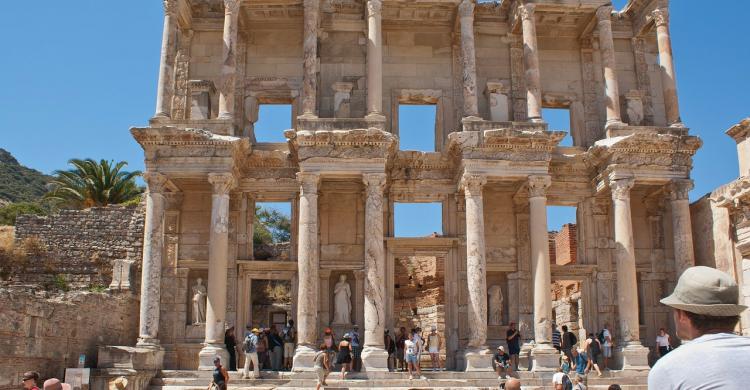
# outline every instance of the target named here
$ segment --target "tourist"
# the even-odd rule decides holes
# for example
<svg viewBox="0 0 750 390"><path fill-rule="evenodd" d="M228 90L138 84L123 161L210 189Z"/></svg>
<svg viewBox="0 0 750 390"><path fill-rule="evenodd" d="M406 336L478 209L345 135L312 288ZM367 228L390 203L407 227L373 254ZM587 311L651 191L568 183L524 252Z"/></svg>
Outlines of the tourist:
<svg viewBox="0 0 750 390"><path fill-rule="evenodd" d="M424 346L424 340L421 327L416 327L413 332L415 336L414 341L417 345L418 349L417 350L417 354L418 364L422 365L421 364L421 356L423 352Z"/></svg>
<svg viewBox="0 0 750 390"><path fill-rule="evenodd" d="M335 337L333 332L331 328L327 327L324 331L323 342L326 346L326 350L329 356L329 372L331 370L335 361L336 361L337 345L335 341Z"/></svg>
<svg viewBox="0 0 750 390"><path fill-rule="evenodd" d="M229 375L226 369L222 366L220 357L216 356L213 361L214 367L211 385L208 387L213 388L220 390L227 390L227 386L229 382Z"/></svg>
<svg viewBox="0 0 750 390"><path fill-rule="evenodd" d="M522 388L520 380L515 378L509 378L504 384L503 388L506 390L521 390Z"/></svg>
<svg viewBox="0 0 750 390"><path fill-rule="evenodd" d="M409 380L414 379L414 371L420 379L426 379L421 374L421 369L419 363L419 357L418 353L419 347L417 341L415 341L416 337L417 337L416 332L410 332L409 337L405 342L405 358L408 366L409 376Z"/></svg>
<svg viewBox="0 0 750 390"><path fill-rule="evenodd" d="M576 374L574 378L574 383L573 390L587 390L587 388L584 383L584 377L578 374Z"/></svg>
<svg viewBox="0 0 750 390"><path fill-rule="evenodd" d="M670 352L671 348L671 343L670 336L663 327L659 329L659 333L656 337L656 349L657 357L660 358Z"/></svg>
<svg viewBox="0 0 750 390"><path fill-rule="evenodd" d="M358 330L358 326L356 323L350 333L351 339L352 361L352 366L351 371L359 372L361 368L361 357L362 349L360 344L360 340Z"/></svg>
<svg viewBox="0 0 750 390"><path fill-rule="evenodd" d="M659 302L673 308L673 317L676 328L676 334L680 339L689 341L657 361L649 373L648 382L649 389L669 390L674 389L692 389L707 388L727 390L747 389L750 382L750 338L735 335L734 331L742 313L747 307L739 304L739 287L732 277L725 273L709 267L697 266L688 268L682 273L672 294Z"/></svg>
<svg viewBox="0 0 750 390"><path fill-rule="evenodd" d="M563 353L570 359L572 359L572 354L571 350L576 347L575 346L578 342L576 335L572 332L569 331L567 326L563 324L562 329L563 331L561 339L561 348Z"/></svg>
<svg viewBox="0 0 750 390"><path fill-rule="evenodd" d="M586 350L588 358L587 372L593 367L601 378L602 373L599 367L598 362L599 355L601 354L601 346L600 342L593 333L589 333L585 345Z"/></svg>
<svg viewBox="0 0 750 390"><path fill-rule="evenodd" d="M588 360L582 348L572 350L573 359L572 363L573 367L577 374L582 375L586 375L586 369L588 364Z"/></svg>
<svg viewBox="0 0 750 390"><path fill-rule="evenodd" d="M22 377L22 385L25 390L39 390L37 383L39 380L39 373L33 371L29 371L24 373Z"/></svg>
<svg viewBox="0 0 750 390"><path fill-rule="evenodd" d="M571 367L570 358L569 360L568 356L563 355L561 359L561 369L563 373L568 374L570 373Z"/></svg>
<svg viewBox="0 0 750 390"><path fill-rule="evenodd" d="M260 376L260 369L258 353L257 351L259 343L259 334L260 332L258 328L253 328L243 341L243 350L245 355L245 359L242 379L250 378L249 373L250 364L252 363L253 367L253 379L258 379ZM250 328L250 324L246 327Z"/></svg>
<svg viewBox="0 0 750 390"><path fill-rule="evenodd" d="M611 332L609 330L609 324L605 323L603 328L599 334L598 339L602 346L604 362L603 366L604 370L608 370L609 368L608 362L612 355L612 349L613 345Z"/></svg>
<svg viewBox="0 0 750 390"><path fill-rule="evenodd" d="M276 371L280 371L282 367L283 355L283 351L284 341L280 336L276 327L276 325L272 325L270 333L268 337L271 360L272 370Z"/></svg>
<svg viewBox="0 0 750 390"><path fill-rule="evenodd" d="M401 327L396 342L396 357L398 361L398 371L406 372L407 368L407 364L405 358L405 342L408 338L405 327Z"/></svg>
<svg viewBox="0 0 750 390"><path fill-rule="evenodd" d="M493 363L495 367L496 374L498 375L498 379L504 379L508 374L508 370L512 371L510 368L510 356L505 351L504 346L498 346L493 358Z"/></svg>
<svg viewBox="0 0 750 390"><path fill-rule="evenodd" d="M608 390L622 390L620 385L616 384L613 384L608 387Z"/></svg>
<svg viewBox="0 0 750 390"><path fill-rule="evenodd" d="M387 361L387 365L389 372L393 372L395 368L395 357L396 349L395 342L391 336L389 330L386 329L384 332L384 348L388 355Z"/></svg>
<svg viewBox="0 0 750 390"><path fill-rule="evenodd" d="M563 373L561 368L558 368L552 378L553 386L555 390L567 390L572 388L572 384L568 376L564 373Z"/></svg>
<svg viewBox="0 0 750 390"><path fill-rule="evenodd" d="M43 390L71 390L72 388L68 383L62 383L59 379L55 378L51 378L46 380L43 384ZM123 390L127 385L127 379L123 377L120 377L114 380L115 388L119 389L118 385L118 381L124 381L125 385L121 386Z"/></svg>
<svg viewBox="0 0 750 390"><path fill-rule="evenodd" d="M557 328L557 326L553 321L552 326L552 344L555 349L559 352L561 351L561 334Z"/></svg>
<svg viewBox="0 0 750 390"><path fill-rule="evenodd" d="M349 333L345 333L342 340L339 344L338 349L337 364L341 365L341 379L344 380L347 371L351 371L352 356L351 355L351 337Z"/></svg>
<svg viewBox="0 0 750 390"><path fill-rule="evenodd" d="M328 347L324 344L321 344L318 351L314 357L314 370L317 377L317 381L316 390L320 390L321 386L327 386L326 379L331 369L329 355L327 351Z"/></svg>
<svg viewBox="0 0 750 390"><path fill-rule="evenodd" d="M432 367L432 371L442 370L442 366L440 358L440 350L442 346L442 340L440 336L437 332L437 326L432 324L430 333L427 337L427 344L426 346L431 359Z"/></svg>
<svg viewBox="0 0 750 390"><path fill-rule="evenodd" d="M285 326L282 331L282 339L284 343L284 367L286 371L291 371L293 362L293 357L295 352L296 334L296 330L294 326L294 320L290 319Z"/></svg>
<svg viewBox="0 0 750 390"><path fill-rule="evenodd" d="M228 371L237 371L237 363L236 359L237 355L237 341L234 333L235 327L229 324L225 332L224 344L229 354L229 364Z"/></svg>
<svg viewBox="0 0 750 390"><path fill-rule="evenodd" d="M520 340L521 338L519 330L516 329L516 322L510 322L509 327L506 333L506 340L508 347L508 352L511 358L513 370L518 371L518 360L520 352Z"/></svg>
<svg viewBox="0 0 750 390"><path fill-rule="evenodd" d="M259 362L260 369L264 370L265 369L269 368L268 349L268 340L265 328L261 325L259 329L258 337L257 350Z"/></svg>

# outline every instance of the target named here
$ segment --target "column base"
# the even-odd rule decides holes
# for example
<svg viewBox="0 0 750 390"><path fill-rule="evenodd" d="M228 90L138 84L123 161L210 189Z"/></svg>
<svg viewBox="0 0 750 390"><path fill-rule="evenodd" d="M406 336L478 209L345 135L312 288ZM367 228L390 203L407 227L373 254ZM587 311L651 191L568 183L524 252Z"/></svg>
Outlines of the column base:
<svg viewBox="0 0 750 390"><path fill-rule="evenodd" d="M297 117L300 119L318 119L318 116L313 113L307 112L305 113L303 113Z"/></svg>
<svg viewBox="0 0 750 390"><path fill-rule="evenodd" d="M648 359L649 349L643 346L639 343L635 344L631 344L617 349L617 353L622 357L622 370L649 370Z"/></svg>
<svg viewBox="0 0 750 390"><path fill-rule="evenodd" d="M472 371L493 371L492 360L492 353L486 346L474 349L467 349L464 355L465 364L466 366L465 371L469 372Z"/></svg>
<svg viewBox="0 0 750 390"><path fill-rule="evenodd" d="M97 367L100 369L115 368L137 370L159 370L164 368L163 365L165 350L160 347L140 347L118 346L98 346Z"/></svg>
<svg viewBox="0 0 750 390"><path fill-rule="evenodd" d="M544 119L541 117L531 117L527 119L529 120L527 121L534 123L545 123Z"/></svg>
<svg viewBox="0 0 750 390"><path fill-rule="evenodd" d="M295 372L313 371L314 367L314 358L317 351L313 348L303 345L299 345L296 349L295 354L293 358L293 366L292 371Z"/></svg>
<svg viewBox="0 0 750 390"><path fill-rule="evenodd" d="M533 361L532 366L532 371L537 372L551 372L560 367L560 353L548 344L537 344L532 350L532 357Z"/></svg>
<svg viewBox="0 0 750 390"><path fill-rule="evenodd" d="M215 367L213 361L218 356L221 360L222 365L226 367L229 365L229 356L228 352L223 345L214 344L210 344L206 343L199 353L199 370L213 370Z"/></svg>
<svg viewBox="0 0 750 390"><path fill-rule="evenodd" d="M149 122L152 123L156 123L165 121L171 119L169 114L165 112L157 112L154 116L150 118Z"/></svg>
<svg viewBox="0 0 750 390"><path fill-rule="evenodd" d="M362 360L362 364L366 372L375 372L379 371L386 372L388 371L388 353L383 349L385 348L377 347L365 346L362 352L361 358Z"/></svg>
<svg viewBox="0 0 750 390"><path fill-rule="evenodd" d="M604 127L605 129L627 127L628 125L620 120L618 119L614 119L616 120L610 120L606 122Z"/></svg>
<svg viewBox="0 0 750 390"><path fill-rule="evenodd" d="M677 120L679 121L673 123L668 126L671 128L684 128L686 127L682 121L681 120Z"/></svg>
<svg viewBox="0 0 750 390"><path fill-rule="evenodd" d="M232 120L233 118L233 114L228 112L221 112L223 113L219 113L217 117L218 120Z"/></svg>
<svg viewBox="0 0 750 390"><path fill-rule="evenodd" d="M483 118L476 116L464 116L461 120L462 123L473 122L483 121Z"/></svg>
<svg viewBox="0 0 750 390"><path fill-rule="evenodd" d="M365 118L368 121L385 122L386 118L382 113L378 112L371 112L366 115Z"/></svg>
<svg viewBox="0 0 750 390"><path fill-rule="evenodd" d="M159 340L155 338L147 337L139 337L136 344L136 347L140 348L153 349L157 349L161 348L160 345Z"/></svg>

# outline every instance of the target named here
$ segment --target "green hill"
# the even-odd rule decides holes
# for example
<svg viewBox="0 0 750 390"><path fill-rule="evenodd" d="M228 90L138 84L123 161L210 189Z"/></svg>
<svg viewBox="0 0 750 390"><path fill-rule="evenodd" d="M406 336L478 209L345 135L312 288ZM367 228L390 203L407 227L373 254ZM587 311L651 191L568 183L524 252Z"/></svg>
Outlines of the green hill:
<svg viewBox="0 0 750 390"><path fill-rule="evenodd" d="M46 184L53 178L36 170L28 168L22 165L6 150L0 148L0 205L11 202L35 201L47 192Z"/></svg>

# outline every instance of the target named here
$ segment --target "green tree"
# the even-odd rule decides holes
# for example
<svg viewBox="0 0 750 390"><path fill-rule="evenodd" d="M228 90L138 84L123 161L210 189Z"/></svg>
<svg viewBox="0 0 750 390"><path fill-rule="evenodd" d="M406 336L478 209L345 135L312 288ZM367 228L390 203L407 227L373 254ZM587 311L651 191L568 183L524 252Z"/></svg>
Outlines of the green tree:
<svg viewBox="0 0 750 390"><path fill-rule="evenodd" d="M256 206L255 219L253 226L253 241L254 245L268 244L284 242L290 241L291 233L291 222L289 217L277 210Z"/></svg>
<svg viewBox="0 0 750 390"><path fill-rule="evenodd" d="M17 203L13 203L0 207L0 225L15 225L15 222L18 215L27 214L44 215L48 215L51 211L49 207L36 202L19 202Z"/></svg>
<svg viewBox="0 0 750 390"><path fill-rule="evenodd" d="M55 178L51 181L52 189L45 197L61 202L63 206L78 208L85 208L126 202L139 196L143 190L136 185L135 178L140 175L140 171L129 172L122 170L127 164L124 160L116 163L102 159L98 163L92 159L72 159L67 162L74 167L66 171L60 170L54 172Z"/></svg>

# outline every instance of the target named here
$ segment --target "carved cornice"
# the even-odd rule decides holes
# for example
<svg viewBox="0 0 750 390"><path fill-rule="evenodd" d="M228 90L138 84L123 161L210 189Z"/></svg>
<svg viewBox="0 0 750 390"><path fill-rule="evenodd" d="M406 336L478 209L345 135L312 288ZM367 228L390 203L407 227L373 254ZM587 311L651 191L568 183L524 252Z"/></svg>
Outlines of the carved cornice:
<svg viewBox="0 0 750 390"><path fill-rule="evenodd" d="M163 174L156 172L147 172L142 173L142 176L147 185L147 188L150 193L163 193L166 187L167 180L167 176Z"/></svg>
<svg viewBox="0 0 750 390"><path fill-rule="evenodd" d="M745 118L738 123L729 128L726 132L727 135L733 138L735 142L739 143L747 139L750 134L750 117Z"/></svg>
<svg viewBox="0 0 750 390"><path fill-rule="evenodd" d="M483 175L476 174L464 173L461 178L459 187L464 190L467 197L478 197L482 195L482 188L487 182L487 177Z"/></svg>
<svg viewBox="0 0 750 390"><path fill-rule="evenodd" d="M669 20L669 13L668 9L664 8L656 8L651 12L651 16L654 22L657 27L662 26L668 26Z"/></svg>
<svg viewBox="0 0 750 390"><path fill-rule="evenodd" d="M305 196L310 195L317 195L320 181L320 175L316 173L308 172L299 172L296 174L297 180L300 184L301 191L301 195Z"/></svg>
<svg viewBox="0 0 750 390"><path fill-rule="evenodd" d="M689 192L694 188L694 184L692 180L688 179L675 179L670 182L666 187L667 192L670 200L685 200L689 199Z"/></svg>
<svg viewBox="0 0 750 390"><path fill-rule="evenodd" d="M381 15L382 9L382 0L367 0L367 7L368 17L375 17Z"/></svg>
<svg viewBox="0 0 750 390"><path fill-rule="evenodd" d="M630 191L633 187L636 181L632 178L624 178L622 179L610 180L609 183L613 200L630 200Z"/></svg>
<svg viewBox="0 0 750 390"><path fill-rule="evenodd" d="M145 148L148 145L183 146L218 145L229 145L243 141L238 137L218 135L203 129L193 128L179 129L175 127L166 127L156 128L148 127L146 128L131 128L131 133L138 143Z"/></svg>
<svg viewBox="0 0 750 390"><path fill-rule="evenodd" d="M461 18L469 17L473 17L474 13L475 5L473 1L471 0L464 0L459 4L458 9L459 14Z"/></svg>
<svg viewBox="0 0 750 390"><path fill-rule="evenodd" d="M710 197L711 200L721 207L727 207L732 208L734 207L744 200L750 202L750 177L741 177L733 181L720 187L713 191Z"/></svg>
<svg viewBox="0 0 750 390"><path fill-rule="evenodd" d="M236 186L237 182L234 176L230 173L210 173L208 176L208 182L213 186L213 195L226 195Z"/></svg>
<svg viewBox="0 0 750 390"><path fill-rule="evenodd" d="M551 180L550 176L544 175L536 175L534 176L529 176L527 184L530 198L537 197L545 197L547 188L551 185Z"/></svg>

